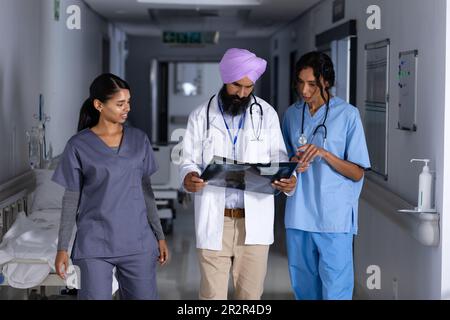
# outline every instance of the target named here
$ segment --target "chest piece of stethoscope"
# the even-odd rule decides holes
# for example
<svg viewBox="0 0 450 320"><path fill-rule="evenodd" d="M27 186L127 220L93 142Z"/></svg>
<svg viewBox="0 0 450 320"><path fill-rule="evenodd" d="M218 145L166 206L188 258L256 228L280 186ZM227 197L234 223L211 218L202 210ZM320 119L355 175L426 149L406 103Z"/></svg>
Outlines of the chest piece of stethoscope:
<svg viewBox="0 0 450 320"><path fill-rule="evenodd" d="M305 134L303 133L302 133L298 140L299 144L302 146L307 144L307 138Z"/></svg>

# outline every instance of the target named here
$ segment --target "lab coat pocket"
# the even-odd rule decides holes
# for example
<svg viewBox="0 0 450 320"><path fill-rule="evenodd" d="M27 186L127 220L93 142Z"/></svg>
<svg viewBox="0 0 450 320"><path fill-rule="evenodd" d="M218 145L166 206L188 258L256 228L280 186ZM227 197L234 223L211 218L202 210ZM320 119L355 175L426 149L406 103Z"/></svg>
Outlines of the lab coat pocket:
<svg viewBox="0 0 450 320"><path fill-rule="evenodd" d="M255 163L270 163L271 160L270 155L270 148L268 148L267 143L267 139L262 140L250 139L248 141L245 153L245 157L244 161L246 162Z"/></svg>
<svg viewBox="0 0 450 320"><path fill-rule="evenodd" d="M204 160L204 164L209 164L214 155L215 156L229 158L233 158L232 147L232 143L231 143L228 135L226 135L217 128L212 128L211 131L212 134L210 139L211 141L208 149L205 145L203 148L204 152L208 152L208 158L205 153Z"/></svg>
<svg viewBox="0 0 450 320"><path fill-rule="evenodd" d="M214 139L211 137L207 138L205 138L202 142L202 150L201 148L202 156L202 161L204 165L210 163L214 155Z"/></svg>

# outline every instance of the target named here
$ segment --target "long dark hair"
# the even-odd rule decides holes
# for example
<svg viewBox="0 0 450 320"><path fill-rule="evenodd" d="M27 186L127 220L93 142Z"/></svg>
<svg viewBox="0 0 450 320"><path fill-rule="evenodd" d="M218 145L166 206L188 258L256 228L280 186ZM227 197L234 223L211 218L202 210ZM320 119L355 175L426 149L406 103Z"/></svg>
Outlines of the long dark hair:
<svg viewBox="0 0 450 320"><path fill-rule="evenodd" d="M330 98L330 94L329 90L335 85L335 73L333 63L330 57L326 54L322 52L314 51L306 54L301 57L296 64L295 68L294 81L293 85L297 93L298 78L301 71L308 68L312 68L315 78L317 84L319 88L322 99L328 103ZM328 82L328 86L324 89L320 81L320 77L323 77L324 82ZM328 92L327 93L327 99L325 98L324 91Z"/></svg>
<svg viewBox="0 0 450 320"><path fill-rule="evenodd" d="M128 83L124 80L113 74L105 73L97 77L92 83L89 90L90 94L88 99L84 102L81 108L80 113L78 125L78 132L82 130L87 128L91 128L97 124L99 120L100 116L99 112L94 106L94 100L97 99L103 103L110 99L114 94L120 91L120 89L127 89L131 91Z"/></svg>

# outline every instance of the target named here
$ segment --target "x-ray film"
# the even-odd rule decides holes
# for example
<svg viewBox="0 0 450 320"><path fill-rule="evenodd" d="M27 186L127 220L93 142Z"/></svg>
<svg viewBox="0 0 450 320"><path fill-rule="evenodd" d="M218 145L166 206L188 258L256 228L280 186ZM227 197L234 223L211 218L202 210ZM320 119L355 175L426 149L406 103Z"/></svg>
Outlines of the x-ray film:
<svg viewBox="0 0 450 320"><path fill-rule="evenodd" d="M228 159L216 156L206 168L201 175L201 179L207 181L209 185L268 194L273 194L276 190L270 185L276 180L285 179L289 179L298 165L294 162L287 162L263 164L257 164L241 163Z"/></svg>

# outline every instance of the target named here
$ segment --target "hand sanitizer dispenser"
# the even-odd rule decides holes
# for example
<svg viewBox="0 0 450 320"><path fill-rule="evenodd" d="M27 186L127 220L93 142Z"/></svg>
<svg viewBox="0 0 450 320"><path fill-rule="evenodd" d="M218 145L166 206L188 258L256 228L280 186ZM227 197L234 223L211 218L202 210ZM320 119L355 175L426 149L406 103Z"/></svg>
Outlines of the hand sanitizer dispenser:
<svg viewBox="0 0 450 320"><path fill-rule="evenodd" d="M418 203L417 210L420 212L430 212L434 211L432 208L431 194L432 192L432 176L428 164L431 161L428 159L413 159L409 162L424 162L425 164L419 177Z"/></svg>
<svg viewBox="0 0 450 320"><path fill-rule="evenodd" d="M396 211L399 213L405 213L410 218L404 218L405 225L407 226L413 237L425 246L438 246L440 239L440 230L439 226L440 216L436 209L437 208L432 208L433 204L432 195L432 189L433 177L428 164L431 161L428 159L413 159L409 162L425 162L422 171L419 176L419 180L418 201L417 206L412 209L401 209ZM402 200L401 199L402 205L410 206L406 201Z"/></svg>

